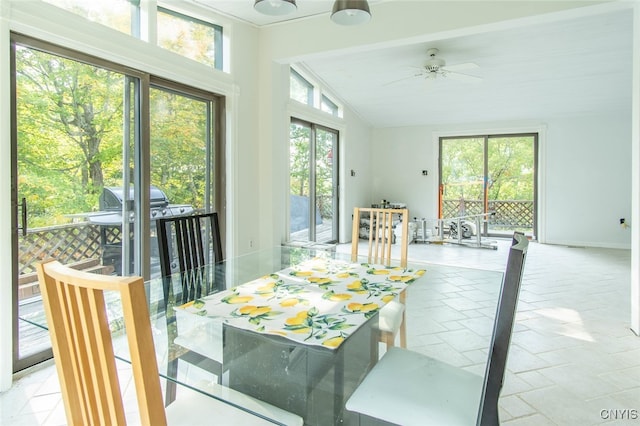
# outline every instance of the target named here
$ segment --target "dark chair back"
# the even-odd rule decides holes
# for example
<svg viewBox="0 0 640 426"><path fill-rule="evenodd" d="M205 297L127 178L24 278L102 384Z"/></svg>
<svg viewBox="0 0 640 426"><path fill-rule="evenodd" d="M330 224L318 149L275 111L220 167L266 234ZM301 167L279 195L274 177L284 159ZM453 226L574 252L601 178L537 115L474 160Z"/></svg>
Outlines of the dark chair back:
<svg viewBox="0 0 640 426"><path fill-rule="evenodd" d="M223 261L219 224L217 212L158 219L156 224L157 228L161 273L163 277L167 278L173 273L180 272L182 276L182 295L183 303L192 300L201 296L202 289L199 281L197 272L202 270L207 265L218 263ZM165 284L165 302L168 298L169 288ZM171 283L167 279L167 284ZM208 288L203 290L208 292Z"/></svg>
<svg viewBox="0 0 640 426"><path fill-rule="evenodd" d="M526 255L528 247L528 240L521 232L516 232L513 237L513 241L509 253L507 264L500 295L486 370L481 403L477 421L477 425L499 425L498 406L498 400L504 379L507 358L512 332Z"/></svg>
<svg viewBox="0 0 640 426"><path fill-rule="evenodd" d="M159 309L167 309L166 316L168 335L168 349L167 378L177 377L178 369L178 362L181 358L194 365L209 365L208 370L217 374L219 383L222 376L222 366L218 360L212 360L175 342L178 334L175 312L169 307L193 301L223 287L224 283L224 268L214 265L223 261L218 216L216 212L158 219L156 223L161 272L163 279L164 306L158 306ZM168 380L165 391L165 404L171 404L176 399L176 388L174 380ZM179 280L173 279L172 274L179 274ZM179 281L180 289L174 287Z"/></svg>

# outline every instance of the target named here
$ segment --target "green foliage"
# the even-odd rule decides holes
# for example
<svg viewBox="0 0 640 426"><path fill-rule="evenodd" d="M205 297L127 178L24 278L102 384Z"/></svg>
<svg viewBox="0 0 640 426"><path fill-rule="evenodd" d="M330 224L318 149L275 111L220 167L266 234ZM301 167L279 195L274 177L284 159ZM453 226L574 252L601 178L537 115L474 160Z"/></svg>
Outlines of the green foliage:
<svg viewBox="0 0 640 426"><path fill-rule="evenodd" d="M310 184L312 168L315 172L315 193L317 206L323 218L331 218L333 214L333 197L335 182L334 176L337 145L337 134L329 130L316 126L313 133L309 125L298 123L292 123L290 127L290 194L309 197L313 189ZM315 146L315 164L311 165L311 151ZM315 145L311 141L311 134L315 134Z"/></svg>
<svg viewBox="0 0 640 426"><path fill-rule="evenodd" d="M131 34L131 15L132 3L127 0L44 0L50 3L93 21L117 30L127 34Z"/></svg>
<svg viewBox="0 0 640 426"><path fill-rule="evenodd" d="M309 181L310 175L310 146L311 128L292 122L290 129L290 193L295 195L306 196L310 195Z"/></svg>
<svg viewBox="0 0 640 426"><path fill-rule="evenodd" d="M205 102L153 88L150 92L151 102L152 132L151 151L151 182L165 191L170 201L175 204L190 204L197 208L204 208L206 173L206 162L199 160L206 158L206 146L207 110Z"/></svg>
<svg viewBox="0 0 640 426"><path fill-rule="evenodd" d="M123 76L109 71L27 48L16 47L16 72L18 151L19 198L26 197L29 207L31 227L66 222L65 215L86 211L97 210L97 201L105 181L105 175L108 179L116 169L104 168L103 163L114 163L114 158L122 154L116 147L122 143L122 98ZM102 145L109 148L102 151Z"/></svg>
<svg viewBox="0 0 640 426"><path fill-rule="evenodd" d="M178 14L171 14L158 11L158 45L166 49L206 65L215 67L215 31L213 26L191 20Z"/></svg>
<svg viewBox="0 0 640 426"><path fill-rule="evenodd" d="M126 136L123 131L124 90L132 90L124 75L36 50L16 46L16 70L18 162L18 197L27 199L30 228L70 222L71 215L99 210L99 198L104 186L121 186L123 181L123 144L130 150L130 159L134 157L133 130ZM165 191L172 203L191 204L198 208L204 207L206 178L207 116L211 114L206 102L158 89L152 89L150 93L151 127L151 182ZM132 163L126 169L134 168Z"/></svg>
<svg viewBox="0 0 640 426"><path fill-rule="evenodd" d="M532 136L492 137L488 139L487 154L487 191L489 200L533 200L534 188L534 141ZM484 138L458 138L444 139L442 143L442 173L443 199L451 199L482 200L485 175L484 150Z"/></svg>

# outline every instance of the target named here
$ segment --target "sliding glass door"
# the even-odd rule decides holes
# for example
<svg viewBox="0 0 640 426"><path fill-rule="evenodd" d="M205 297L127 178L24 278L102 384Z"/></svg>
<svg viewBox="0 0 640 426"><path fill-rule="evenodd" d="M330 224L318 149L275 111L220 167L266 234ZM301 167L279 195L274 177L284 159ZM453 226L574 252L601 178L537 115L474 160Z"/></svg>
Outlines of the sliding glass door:
<svg viewBox="0 0 640 426"><path fill-rule="evenodd" d="M219 210L224 201L223 179L224 169L219 127L222 98L207 92L158 79L143 73L23 36L12 35L12 160L14 192L12 198L13 237L14 371L51 357L49 335L32 324L41 321L44 314L35 266L38 261L54 258L77 269L101 274L150 276L157 272L157 242L155 238L155 219L165 216Z"/></svg>
<svg viewBox="0 0 640 426"><path fill-rule="evenodd" d="M65 56L63 51L48 50L39 45L13 43L12 56L14 75L14 154L16 194L16 233L14 237L17 247L15 258L16 281L14 299L17 312L14 328L15 370L50 356L50 341L47 333L32 325L32 321L44 315L35 266L37 261L52 257L75 268L101 273L132 273L130 269L114 271L114 264L105 264L102 254L106 246L118 241L118 255L132 253L135 240L120 236L133 233L135 224L133 212L120 210L113 215L99 215L102 191L104 187L121 188L129 184L128 177L134 173L132 149L136 145L134 128L135 106L131 101L138 86L138 78L98 65L85 63ZM132 220L122 221L131 214ZM118 230L109 232L111 226Z"/></svg>
<svg viewBox="0 0 640 426"><path fill-rule="evenodd" d="M290 179L289 240L293 242L308 243L312 242L319 243L335 242L338 238L338 160L338 132L331 129L300 120L292 120L290 130Z"/></svg>
<svg viewBox="0 0 640 426"><path fill-rule="evenodd" d="M486 213L488 219L477 232L494 235L508 234L518 229L535 238L536 232L536 204L537 134L515 134L513 135L493 135L466 137L449 137L440 139L440 218L452 218L464 216L470 221L475 223L475 218L467 217Z"/></svg>
<svg viewBox="0 0 640 426"><path fill-rule="evenodd" d="M217 211L219 206L216 202L218 192L215 185L217 172L223 168L221 161L223 157L216 149L221 149L220 144L213 144L217 128L216 123L216 112L219 108L220 100L213 95L154 78L150 90L150 166L151 186L160 190L167 197L168 208L157 209L151 206L151 219L162 217ZM151 276L160 275L157 241L155 233L155 221L151 220Z"/></svg>

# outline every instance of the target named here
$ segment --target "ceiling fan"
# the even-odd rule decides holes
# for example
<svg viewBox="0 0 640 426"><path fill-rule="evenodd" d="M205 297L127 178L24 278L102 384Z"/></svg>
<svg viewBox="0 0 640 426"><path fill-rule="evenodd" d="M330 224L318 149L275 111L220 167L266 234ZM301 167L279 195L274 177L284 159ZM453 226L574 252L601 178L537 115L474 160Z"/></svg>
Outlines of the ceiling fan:
<svg viewBox="0 0 640 426"><path fill-rule="evenodd" d="M468 70L478 68L478 65L474 63L464 63L447 66L445 60L436 56L439 52L439 49L435 48L431 48L427 50L429 58L425 64L421 67L411 67L418 70L414 75L407 77L386 84L391 84L406 79L418 77L422 77L428 81L432 81L441 78L448 78L465 81L481 81L482 79L476 76L460 73L459 71Z"/></svg>

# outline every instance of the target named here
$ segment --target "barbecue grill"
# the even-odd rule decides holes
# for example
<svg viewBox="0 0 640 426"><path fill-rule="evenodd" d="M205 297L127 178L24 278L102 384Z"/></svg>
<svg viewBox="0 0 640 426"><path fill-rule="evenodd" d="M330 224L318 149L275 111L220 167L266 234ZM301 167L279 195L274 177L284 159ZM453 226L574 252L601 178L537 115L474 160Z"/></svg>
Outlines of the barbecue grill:
<svg viewBox="0 0 640 426"><path fill-rule="evenodd" d="M88 220L92 223L101 226L102 265L113 265L116 274L122 275L122 217L124 197L124 189L120 187L105 187L99 199L99 205L100 211L90 214ZM150 186L150 196L151 238L151 245L152 255L157 255L157 245L155 229L155 219L193 214L194 210L193 206L186 204L172 205L164 192L156 186ZM134 215L133 202L134 188L130 187L128 205L126 210L130 216L129 222L133 222ZM129 239L134 239L130 231ZM132 265L133 260L131 252L130 261Z"/></svg>

